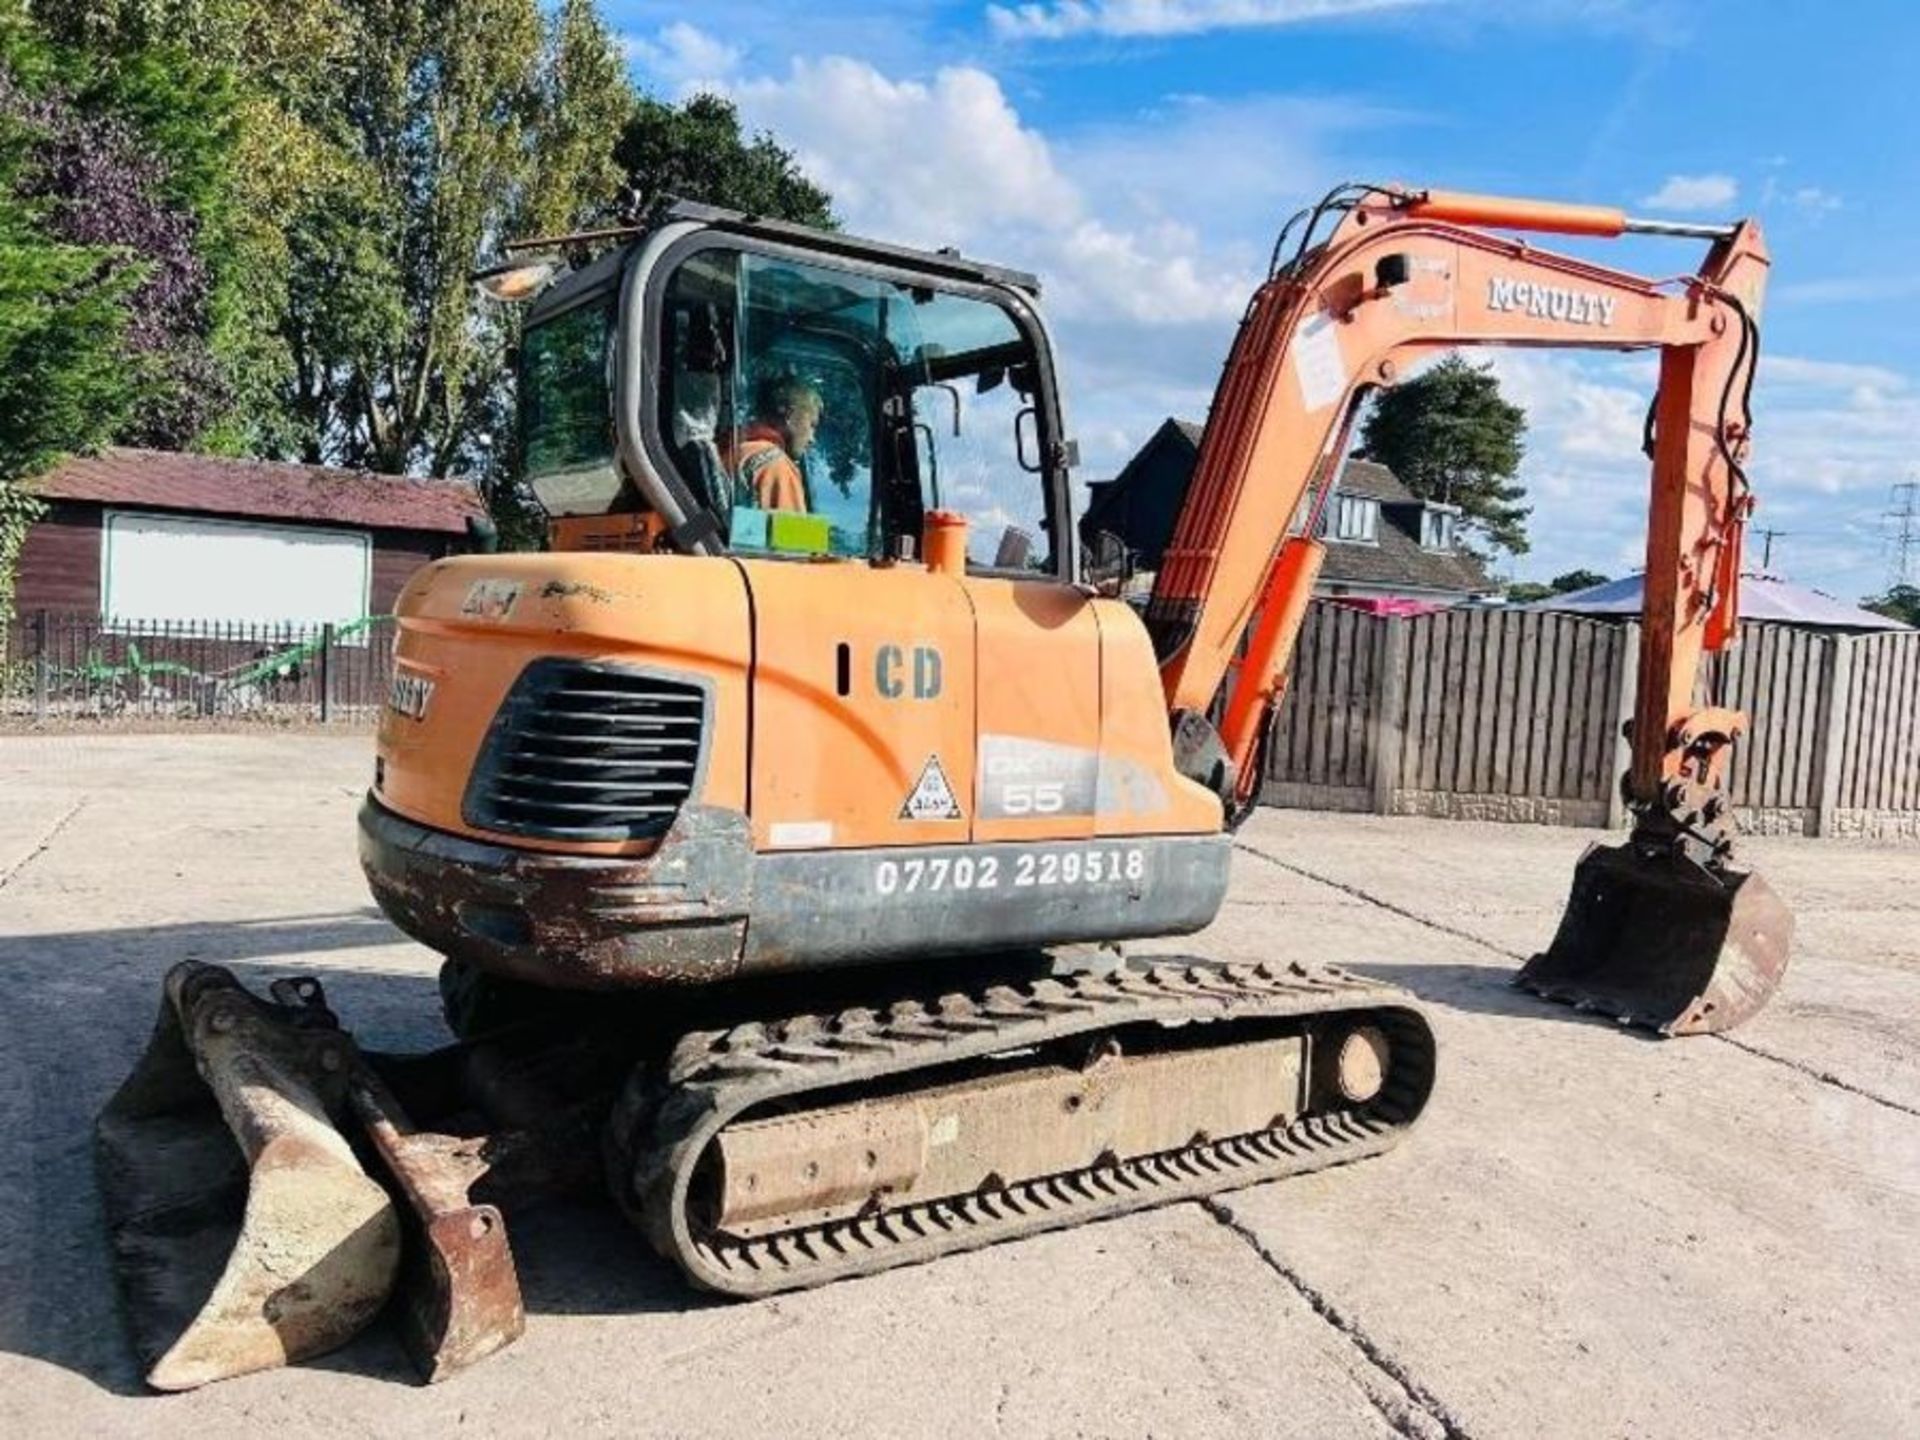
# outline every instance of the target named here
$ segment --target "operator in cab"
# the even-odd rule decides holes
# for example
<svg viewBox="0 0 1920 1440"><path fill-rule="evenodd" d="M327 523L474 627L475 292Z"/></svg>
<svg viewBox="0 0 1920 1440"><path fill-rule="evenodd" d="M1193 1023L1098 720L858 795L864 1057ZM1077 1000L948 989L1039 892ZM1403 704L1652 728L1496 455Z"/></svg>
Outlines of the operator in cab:
<svg viewBox="0 0 1920 1440"><path fill-rule="evenodd" d="M823 411L822 395L814 384L791 374L764 378L757 390L753 422L738 434L726 457L728 468L738 480L743 501L750 497L752 505L764 510L807 512L809 507L801 460L812 446Z"/></svg>

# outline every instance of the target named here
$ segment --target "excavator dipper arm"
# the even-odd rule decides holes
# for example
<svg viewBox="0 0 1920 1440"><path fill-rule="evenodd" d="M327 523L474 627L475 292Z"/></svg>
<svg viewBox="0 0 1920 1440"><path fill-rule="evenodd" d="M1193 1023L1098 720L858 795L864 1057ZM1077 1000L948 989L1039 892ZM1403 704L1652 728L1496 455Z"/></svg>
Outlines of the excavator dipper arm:
<svg viewBox="0 0 1920 1440"><path fill-rule="evenodd" d="M1763 1003L1784 963L1787 917L1762 884L1727 868L1732 842L1723 768L1744 716L1695 705L1699 656L1735 638L1741 533L1752 502L1743 469L1767 252L1755 222L1713 228L1634 221L1614 209L1426 191L1359 186L1324 245L1306 248L1255 293L1226 366L1191 487L1166 550L1147 615L1174 717L1207 711L1232 675L1219 735L1231 765L1232 805L1242 811L1258 788L1260 742L1284 689L1285 669L1324 551L1313 536L1361 398L1432 353L1473 345L1660 351L1659 385L1650 430L1651 474L1644 611L1630 769L1622 783L1635 816L1634 863L1609 871L1602 920L1578 879L1569 916L1588 915L1573 942L1564 923L1553 951L1570 958L1540 987L1663 1029L1724 1028ZM1642 231L1710 238L1710 250L1695 276L1658 281L1545 250L1485 227L1606 237ZM1648 998L1645 980L1620 989L1607 983L1622 946L1663 952L1682 929L1692 962L1669 955L1658 968L1686 993ZM1762 933L1757 943L1738 924L1697 926L1696 880L1731 913L1742 880ZM1740 950L1738 997L1709 994L1722 948Z"/></svg>

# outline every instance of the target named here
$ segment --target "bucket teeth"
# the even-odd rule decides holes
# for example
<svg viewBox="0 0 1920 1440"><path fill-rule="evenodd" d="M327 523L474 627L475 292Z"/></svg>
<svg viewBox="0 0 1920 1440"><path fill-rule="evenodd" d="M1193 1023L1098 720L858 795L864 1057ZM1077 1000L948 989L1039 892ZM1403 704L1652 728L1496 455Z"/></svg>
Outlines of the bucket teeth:
<svg viewBox="0 0 1920 1440"><path fill-rule="evenodd" d="M1767 1004L1785 971L1792 934L1792 914L1758 874L1706 868L1678 856L1642 853L1630 845L1590 847L1576 868L1571 895L1551 947L1528 961L1514 980L1522 989L1671 1036L1725 1031L1745 1022Z"/></svg>
<svg viewBox="0 0 1920 1440"><path fill-rule="evenodd" d="M252 997L225 969L188 962L170 971L158 1021L147 1051L96 1122L96 1154L101 1190L134 1342L155 1389L178 1390L324 1353L351 1338L376 1316L392 1288L400 1254L399 1221L386 1191L367 1174L330 1118L356 1060L351 1042L320 1008L279 1006Z"/></svg>

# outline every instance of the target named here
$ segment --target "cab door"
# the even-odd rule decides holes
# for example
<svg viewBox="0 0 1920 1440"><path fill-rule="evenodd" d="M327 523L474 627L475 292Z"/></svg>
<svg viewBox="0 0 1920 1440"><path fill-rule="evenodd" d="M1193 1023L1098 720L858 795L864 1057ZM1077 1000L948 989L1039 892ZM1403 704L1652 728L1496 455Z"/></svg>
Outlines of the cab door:
<svg viewBox="0 0 1920 1440"><path fill-rule="evenodd" d="M756 849L817 849L962 843L970 838L973 821L976 673L973 611L964 582L915 567L743 560L755 614L749 807Z"/></svg>

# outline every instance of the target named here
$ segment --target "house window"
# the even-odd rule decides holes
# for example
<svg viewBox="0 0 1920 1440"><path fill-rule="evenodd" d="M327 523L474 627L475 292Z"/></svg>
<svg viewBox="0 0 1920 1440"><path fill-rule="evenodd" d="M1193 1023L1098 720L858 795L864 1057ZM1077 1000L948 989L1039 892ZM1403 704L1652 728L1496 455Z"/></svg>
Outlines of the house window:
<svg viewBox="0 0 1920 1440"><path fill-rule="evenodd" d="M1377 538L1378 503L1371 499L1340 494L1334 498L1329 529L1331 538L1336 540L1361 543L1375 543Z"/></svg>
<svg viewBox="0 0 1920 1440"><path fill-rule="evenodd" d="M1454 539L1456 512L1452 509L1429 506L1422 510L1422 544L1425 549L1440 551L1451 551L1454 547Z"/></svg>

